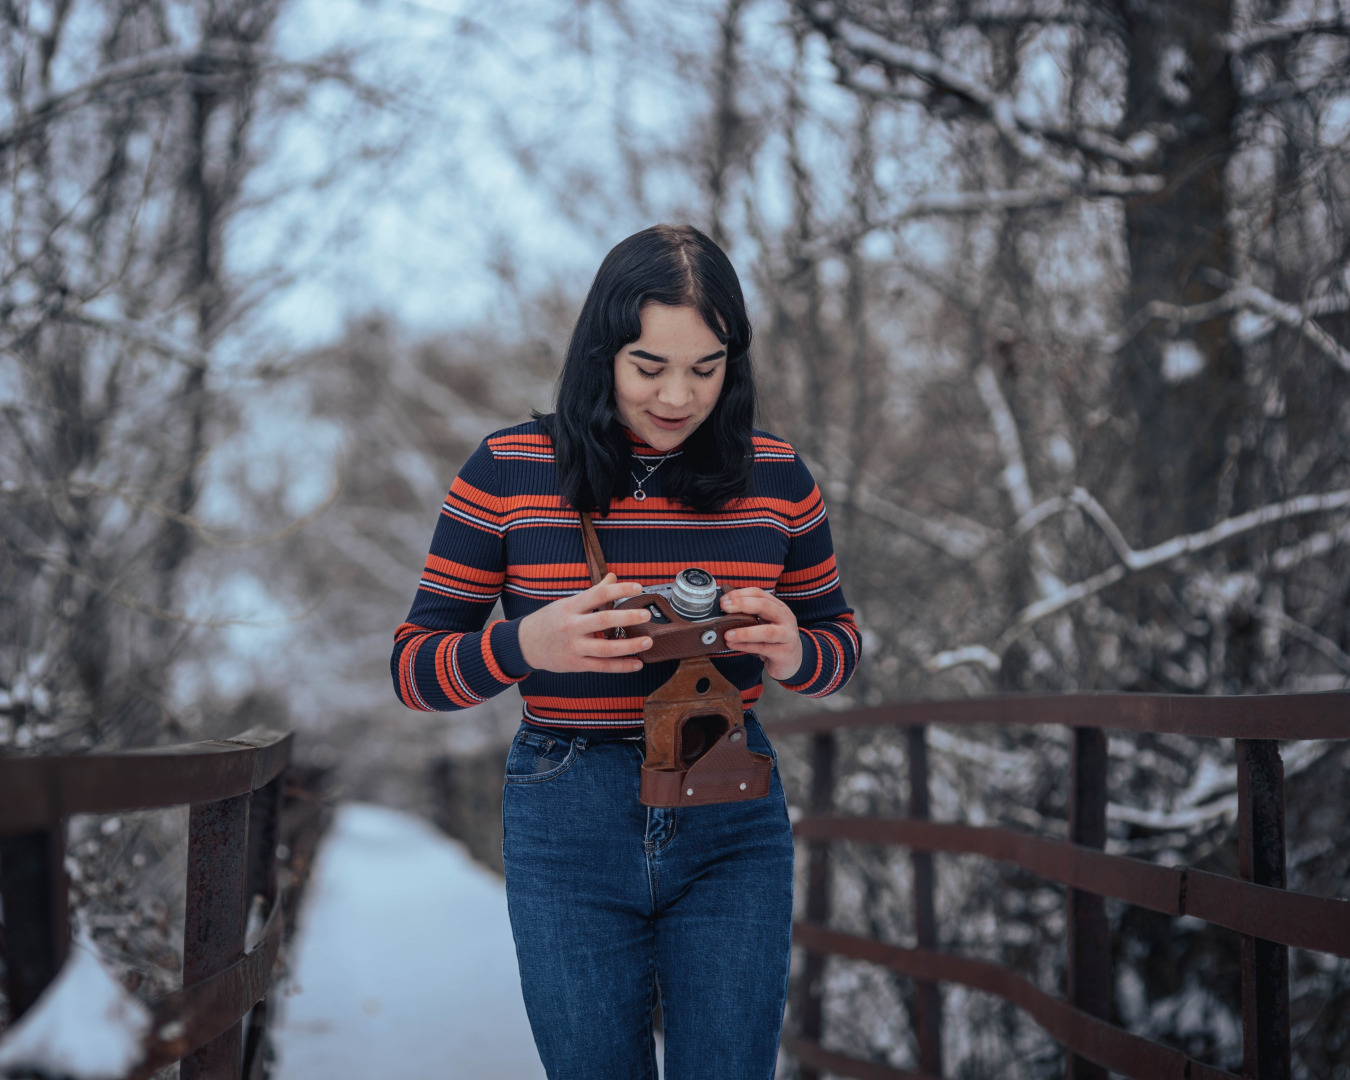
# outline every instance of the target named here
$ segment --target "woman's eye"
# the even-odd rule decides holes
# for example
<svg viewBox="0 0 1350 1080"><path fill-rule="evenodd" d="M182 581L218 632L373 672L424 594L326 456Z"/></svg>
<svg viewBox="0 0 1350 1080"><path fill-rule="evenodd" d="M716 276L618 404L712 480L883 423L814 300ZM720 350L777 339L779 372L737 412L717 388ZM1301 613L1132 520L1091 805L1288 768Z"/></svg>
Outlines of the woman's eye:
<svg viewBox="0 0 1350 1080"><path fill-rule="evenodd" d="M716 374L716 369L714 368L704 371L700 371L694 368L694 372L699 378L707 379L711 378Z"/></svg>
<svg viewBox="0 0 1350 1080"><path fill-rule="evenodd" d="M659 370L651 370L651 371L638 367L637 370L644 378L653 379L657 377L659 373Z"/></svg>

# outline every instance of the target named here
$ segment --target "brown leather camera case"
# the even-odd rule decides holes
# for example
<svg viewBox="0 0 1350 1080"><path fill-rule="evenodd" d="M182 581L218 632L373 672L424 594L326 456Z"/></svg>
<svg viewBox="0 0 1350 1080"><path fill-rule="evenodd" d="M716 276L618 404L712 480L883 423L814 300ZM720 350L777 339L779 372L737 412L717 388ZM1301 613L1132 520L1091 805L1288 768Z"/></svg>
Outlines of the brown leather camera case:
<svg viewBox="0 0 1350 1080"><path fill-rule="evenodd" d="M653 637L653 647L641 656L644 664L679 658L677 672L644 702L645 759L641 768L640 803L654 807L677 807L763 798L770 790L772 757L748 750L740 691L717 670L706 654L725 649L724 631L760 621L749 615L730 615L694 622L679 616L664 597L649 594L620 602L615 607L656 604L671 621L667 624L644 624L642 633ZM581 514L583 543L592 580L598 583L608 571L590 515ZM703 641L709 630L715 631L712 641Z"/></svg>
<svg viewBox="0 0 1350 1080"><path fill-rule="evenodd" d="M706 656L683 659L672 678L647 697L644 707L646 757L641 769L640 802L655 807L687 806L761 798L769 793L772 758L748 750L740 691L721 674Z"/></svg>

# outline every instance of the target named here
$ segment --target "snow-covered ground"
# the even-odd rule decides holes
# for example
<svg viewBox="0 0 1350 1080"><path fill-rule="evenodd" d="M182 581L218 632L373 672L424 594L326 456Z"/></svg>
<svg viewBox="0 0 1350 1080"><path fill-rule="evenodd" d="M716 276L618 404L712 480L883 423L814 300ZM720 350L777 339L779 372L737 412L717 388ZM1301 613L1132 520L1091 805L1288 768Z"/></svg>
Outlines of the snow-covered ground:
<svg viewBox="0 0 1350 1080"><path fill-rule="evenodd" d="M521 995L503 885L494 875L472 862L464 849L419 819L379 806L342 805L318 856L290 956L290 992L280 996L282 1016L274 1034L280 1060L274 1074L279 1080L540 1080L545 1076L531 1037Z"/></svg>

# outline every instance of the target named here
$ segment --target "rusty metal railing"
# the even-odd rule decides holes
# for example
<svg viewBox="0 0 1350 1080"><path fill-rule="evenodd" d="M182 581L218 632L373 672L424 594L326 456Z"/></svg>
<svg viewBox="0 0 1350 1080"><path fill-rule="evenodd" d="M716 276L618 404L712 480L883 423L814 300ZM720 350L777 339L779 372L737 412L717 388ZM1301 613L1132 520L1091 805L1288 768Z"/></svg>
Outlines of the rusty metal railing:
<svg viewBox="0 0 1350 1080"><path fill-rule="evenodd" d="M262 1074L266 1000L285 922L278 892L276 855L283 781L291 756L292 735L256 727L232 739L106 754L0 758L0 887L5 913L7 988L12 1021L29 1009L59 971L69 945L64 863L65 821L70 815L190 806L182 989L154 1002L145 1058L130 1080L142 1080L164 1066L180 1060L180 1080L253 1080ZM248 909L261 896L268 914L257 943L245 952Z"/></svg>
<svg viewBox="0 0 1350 1080"><path fill-rule="evenodd" d="M1174 917L1188 915L1241 934L1244 1076L1252 1080L1288 1080L1291 1074L1288 954L1290 945L1350 958L1350 902L1286 891L1282 740L1350 739L1350 693L1234 697L1139 695L1053 695L896 704L785 721L768 726L772 735L811 734L809 815L794 826L808 848L806 916L793 932L806 954L796 1012L796 1034L784 1040L801 1064L803 1080L816 1080L821 1070L862 1080L938 1080L942 1075L940 982L954 983L992 994L1023 1010L1064 1047L1069 1080L1105 1080L1109 1072L1138 1080L1230 1080L1235 1075L1111 1024L1111 937L1103 905L1107 896ZM1240 878L1106 854L1107 729L1236 739ZM1072 733L1068 840L1056 840L999 828L929 821L926 727L933 724L1065 725ZM934 895L933 853L973 854L1005 862L1067 887L1067 996L1056 998L1008 968L939 950ZM871 962L914 980L918 1072L858 1060L821 1047L823 967L829 954ZM916 948L907 948L829 929L829 842L835 840L908 847L912 854ZM906 818L852 818L832 815L837 730L878 727L907 728L910 794Z"/></svg>

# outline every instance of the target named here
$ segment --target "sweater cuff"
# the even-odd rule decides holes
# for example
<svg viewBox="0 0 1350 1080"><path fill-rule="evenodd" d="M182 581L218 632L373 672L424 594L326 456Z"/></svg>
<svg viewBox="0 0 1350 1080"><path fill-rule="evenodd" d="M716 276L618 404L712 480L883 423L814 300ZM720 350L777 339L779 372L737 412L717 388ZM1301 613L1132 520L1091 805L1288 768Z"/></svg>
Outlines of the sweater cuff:
<svg viewBox="0 0 1350 1080"><path fill-rule="evenodd" d="M495 622L489 629L489 647L500 669L507 678L518 682L531 674L533 670L524 659L519 642L518 635L521 618Z"/></svg>
<svg viewBox="0 0 1350 1080"><path fill-rule="evenodd" d="M802 643L802 662L798 670L790 678L778 681L787 689L793 691L800 690L813 683L820 673L820 656L818 647L813 637L799 628L799 637Z"/></svg>

